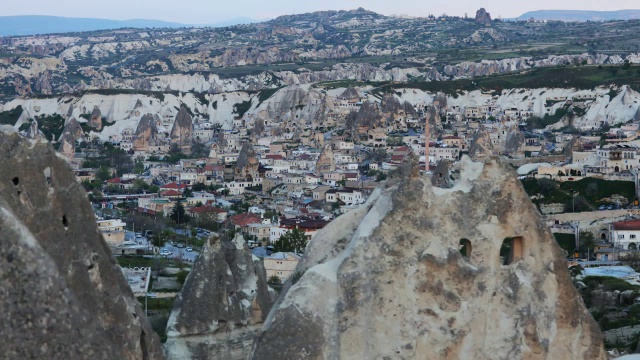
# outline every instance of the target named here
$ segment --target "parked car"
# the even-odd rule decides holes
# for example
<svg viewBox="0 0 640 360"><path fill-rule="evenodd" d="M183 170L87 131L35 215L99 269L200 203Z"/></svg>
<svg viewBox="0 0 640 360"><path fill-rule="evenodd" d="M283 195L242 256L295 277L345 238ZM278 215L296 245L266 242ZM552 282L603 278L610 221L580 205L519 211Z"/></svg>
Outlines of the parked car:
<svg viewBox="0 0 640 360"><path fill-rule="evenodd" d="M194 250L190 247L186 247L185 250L185 251L190 252Z"/></svg>
<svg viewBox="0 0 640 360"><path fill-rule="evenodd" d="M183 243L179 243L175 246L179 248L184 248L185 246L185 244Z"/></svg>

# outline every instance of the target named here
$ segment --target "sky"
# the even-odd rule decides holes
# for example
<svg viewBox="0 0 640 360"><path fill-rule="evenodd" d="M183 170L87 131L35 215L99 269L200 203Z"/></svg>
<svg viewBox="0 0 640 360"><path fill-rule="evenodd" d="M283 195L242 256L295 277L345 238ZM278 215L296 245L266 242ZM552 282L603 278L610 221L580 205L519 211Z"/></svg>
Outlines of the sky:
<svg viewBox="0 0 640 360"><path fill-rule="evenodd" d="M462 16L466 14L473 17L477 9L484 6L494 19L499 16L505 18L516 17L528 11L557 9L586 10L615 10L640 8L640 0L538 0L534 1L512 0L334 0L239 0L233 1L211 0L111 0L107 1L95 0L66 0L62 1L40 0L6 1L0 9L0 16L17 15L48 15L72 17L86 17L122 20L131 19L147 19L162 20L190 24L205 24L228 20L240 17L247 17L257 19L268 19L282 15L323 10L346 10L361 7L386 15L398 15L425 16L430 14L439 15L444 14Z"/></svg>

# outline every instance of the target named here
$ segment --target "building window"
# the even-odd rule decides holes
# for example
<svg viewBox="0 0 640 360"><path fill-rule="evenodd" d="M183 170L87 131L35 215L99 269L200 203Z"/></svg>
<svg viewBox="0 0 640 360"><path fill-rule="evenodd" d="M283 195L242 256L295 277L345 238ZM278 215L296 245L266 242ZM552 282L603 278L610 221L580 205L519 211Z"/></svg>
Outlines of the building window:
<svg viewBox="0 0 640 360"><path fill-rule="evenodd" d="M618 240L623 240L625 237L625 235L618 235Z"/></svg>
<svg viewBox="0 0 640 360"><path fill-rule="evenodd" d="M636 235L630 235L631 240L632 239L636 239Z"/></svg>

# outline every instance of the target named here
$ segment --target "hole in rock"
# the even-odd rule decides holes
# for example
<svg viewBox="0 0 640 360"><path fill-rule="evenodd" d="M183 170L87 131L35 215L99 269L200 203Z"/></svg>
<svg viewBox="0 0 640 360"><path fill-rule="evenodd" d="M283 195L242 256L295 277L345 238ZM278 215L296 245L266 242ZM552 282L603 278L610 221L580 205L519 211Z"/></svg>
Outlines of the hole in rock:
<svg viewBox="0 0 640 360"><path fill-rule="evenodd" d="M67 218L66 215L63 215L62 220L62 222L66 230L68 227L69 223Z"/></svg>
<svg viewBox="0 0 640 360"><path fill-rule="evenodd" d="M472 248L471 242L467 239L464 238L460 240L459 245L459 250L462 255L466 258L469 258L471 254Z"/></svg>
<svg viewBox="0 0 640 360"><path fill-rule="evenodd" d="M500 257L502 265L509 265L523 258L524 250L524 245L522 237L506 237L503 241L500 251Z"/></svg>
<svg viewBox="0 0 640 360"><path fill-rule="evenodd" d="M12 181L15 187L16 186L19 184L19 179L18 177L14 177L12 180Z"/></svg>

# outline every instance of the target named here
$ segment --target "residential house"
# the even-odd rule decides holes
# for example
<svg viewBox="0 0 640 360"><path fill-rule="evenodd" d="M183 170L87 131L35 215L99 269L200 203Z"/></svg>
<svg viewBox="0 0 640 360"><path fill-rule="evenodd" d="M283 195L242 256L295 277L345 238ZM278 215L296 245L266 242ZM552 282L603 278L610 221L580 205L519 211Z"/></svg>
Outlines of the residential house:
<svg viewBox="0 0 640 360"><path fill-rule="evenodd" d="M122 220L118 219L114 219L110 220L97 220L98 231L102 234L105 241L110 247L115 247L122 246L125 240L125 224Z"/></svg>
<svg viewBox="0 0 640 360"><path fill-rule="evenodd" d="M302 257L298 254L291 252L279 252L263 257L264 265L266 272L267 278L274 276L276 276L281 279L283 283L292 275L294 274L296 268Z"/></svg>
<svg viewBox="0 0 640 360"><path fill-rule="evenodd" d="M204 205L197 207L193 207L186 209L187 214L196 219L204 220L207 219L219 222L223 222L227 220L228 213L226 210L209 205Z"/></svg>
<svg viewBox="0 0 640 360"><path fill-rule="evenodd" d="M640 243L640 220L628 220L630 221L615 222L610 225L610 241L614 246L615 248L623 250L638 250Z"/></svg>

